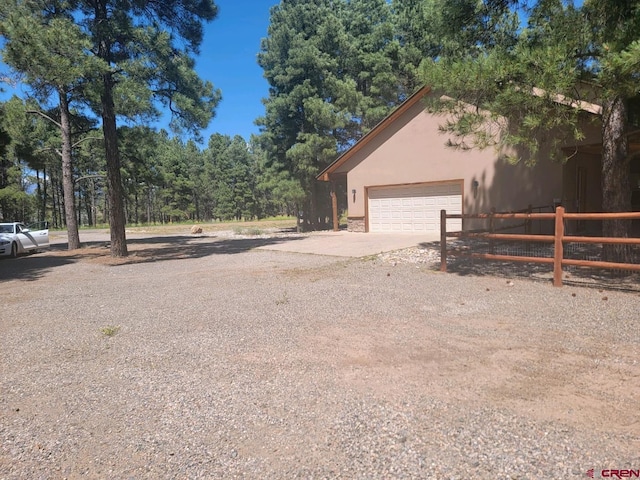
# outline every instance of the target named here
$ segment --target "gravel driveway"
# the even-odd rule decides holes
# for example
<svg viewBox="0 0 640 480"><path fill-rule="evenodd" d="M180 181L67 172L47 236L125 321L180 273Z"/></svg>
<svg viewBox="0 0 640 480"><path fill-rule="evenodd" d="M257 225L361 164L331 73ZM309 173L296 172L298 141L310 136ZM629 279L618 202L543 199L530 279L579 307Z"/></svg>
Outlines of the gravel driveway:
<svg viewBox="0 0 640 480"><path fill-rule="evenodd" d="M0 479L118 478L144 479L241 478L253 479L328 478L534 479L586 478L587 470L640 469L640 294L573 287L557 288L538 281L436 273L429 264L389 263L382 258L352 259L257 249L270 239L192 238L184 237L130 239L130 258L112 260L103 245L72 252L57 250L0 262Z"/></svg>

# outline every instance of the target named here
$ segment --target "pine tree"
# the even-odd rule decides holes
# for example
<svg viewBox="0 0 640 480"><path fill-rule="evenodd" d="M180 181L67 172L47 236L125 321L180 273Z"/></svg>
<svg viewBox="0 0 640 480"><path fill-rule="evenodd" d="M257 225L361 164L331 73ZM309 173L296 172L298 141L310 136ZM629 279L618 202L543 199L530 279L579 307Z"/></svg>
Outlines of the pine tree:
<svg viewBox="0 0 640 480"><path fill-rule="evenodd" d="M37 65L50 54L62 50L69 62L69 75L74 86L81 87L82 99L101 118L105 150L111 238L111 255L116 256L127 256L120 155L118 146L117 119L124 116L133 119L143 117L152 118L158 115L157 104L165 106L172 113L172 128L195 131L209 123L221 94L208 82L203 81L195 74L193 55L197 54L203 36L203 23L213 20L217 14L217 8L212 0L171 0L160 2L142 2L134 0L36 0L29 2L18 0L6 0L0 11L0 21L4 21L14 10L20 12L19 17L39 19L53 17L61 29L57 43L40 48L20 51L15 55L25 68L31 64ZM41 71L34 75L34 80L47 80L48 71ZM61 106L70 98L60 95ZM71 35L77 35L77 41L67 42ZM4 29L2 35L9 35Z"/></svg>
<svg viewBox="0 0 640 480"><path fill-rule="evenodd" d="M203 35L202 22L213 20L217 14L217 8L212 0L173 0L162 2L138 2L131 0L78 0L77 21L91 33L92 53L109 66L98 78L97 100L94 105L102 120L106 154L111 236L111 255L126 256L125 224L116 121L118 115L134 116L154 113L153 103L156 99L169 108L174 118L173 125L177 128L197 129L207 125L220 98L220 93L208 82L201 81L195 73L192 54L197 54ZM126 98L127 102L116 104L115 98Z"/></svg>
<svg viewBox="0 0 640 480"><path fill-rule="evenodd" d="M3 58L11 67L23 75L24 81L31 86L36 97L44 103L53 94L58 100L58 115L57 119L40 112L42 116L50 120L59 128L61 141L60 154L62 161L62 172L65 210L65 221L68 233L68 249L78 249L80 245L75 203L72 157L71 105L82 78L90 72L94 73L99 71L99 61L81 54L84 49L88 49L90 45L87 37L71 19L59 10L57 4L48 5L43 2L28 3L7 1L0 8L0 32L5 39L5 45L2 52Z"/></svg>
<svg viewBox="0 0 640 480"><path fill-rule="evenodd" d="M561 145L580 141L584 136L579 109L568 107L557 98L568 98L576 101L598 99L602 104L602 174L603 210L610 212L631 211L630 164L627 135L630 130L630 106L638 95L637 81L640 71L640 1L586 1L580 6L558 0L542 0L521 5L515 1L466 1L451 3L444 0L430 0L430 30L442 38L442 48L435 57L425 60L422 71L426 83L458 100L492 113L488 115L479 110L461 109L456 101L431 105L455 117L443 127L458 137L457 145L469 148L481 148L496 142L496 136L487 135L487 122L494 122L497 116L508 119L508 124L493 123L507 128L498 129L497 146L517 146L532 159L539 150L539 134L544 131L551 140L553 152ZM629 221L604 222L604 235L623 237L629 235ZM604 250L606 260L625 260L627 249L608 245ZM524 12L528 18L526 28L521 27L518 15ZM566 132L561 137L555 132Z"/></svg>
<svg viewBox="0 0 640 480"><path fill-rule="evenodd" d="M269 97L265 100L266 114L258 122L263 128L261 144L267 158L267 168L281 200L302 213L301 229L322 227L329 217L327 185L317 185L316 175L383 118L410 93L406 87L409 83L401 81L401 67L404 63L401 44L396 38L391 7L385 0L289 0L272 8L268 36L263 41L258 60L270 85Z"/></svg>

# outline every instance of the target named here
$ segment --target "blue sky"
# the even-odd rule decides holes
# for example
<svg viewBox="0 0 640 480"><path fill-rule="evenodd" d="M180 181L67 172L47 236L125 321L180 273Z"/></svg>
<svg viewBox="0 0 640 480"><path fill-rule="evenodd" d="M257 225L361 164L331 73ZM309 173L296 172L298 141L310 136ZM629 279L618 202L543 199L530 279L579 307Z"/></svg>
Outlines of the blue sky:
<svg viewBox="0 0 640 480"><path fill-rule="evenodd" d="M268 95L268 83L263 77L263 72L256 62L261 40L266 36L269 22L269 11L272 6L279 4L279 0L214 0L219 10L217 19L205 26L205 33L200 54L196 59L196 70L202 79L211 81L222 93L222 100L219 104L214 118L202 133L205 146L211 134L218 133L234 136L239 134L248 141L252 133L258 133L259 129L254 123L255 119L264 114L264 108L261 100ZM26 91L25 87L10 88L5 85L1 86L6 91L0 94L0 99L6 99L14 93L22 97ZM166 128L167 119L155 126ZM0 73L6 72L6 67L0 63Z"/></svg>
<svg viewBox="0 0 640 480"><path fill-rule="evenodd" d="M200 77L211 82L222 91L222 100L210 125L202 134L206 142L211 134L218 133L233 135L239 134L248 140L252 133L258 133L258 128L254 124L255 119L265 113L261 99L268 95L268 84L264 78L262 70L257 63L257 57L260 47L260 40L266 36L269 22L269 10L274 5L279 4L279 0L215 0L219 10L218 18L207 25L200 56L196 60L196 69Z"/></svg>

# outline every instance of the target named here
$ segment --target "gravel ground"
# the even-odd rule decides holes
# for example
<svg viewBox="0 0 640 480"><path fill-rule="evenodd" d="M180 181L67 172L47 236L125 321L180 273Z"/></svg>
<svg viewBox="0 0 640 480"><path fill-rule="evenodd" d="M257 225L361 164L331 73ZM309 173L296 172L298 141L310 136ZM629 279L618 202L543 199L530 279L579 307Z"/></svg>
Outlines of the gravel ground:
<svg viewBox="0 0 640 480"><path fill-rule="evenodd" d="M590 469L640 469L640 327L640 294L575 287L555 288L546 283L486 276L434 273L433 263L411 251L355 260L252 249L266 240L218 236L168 241L136 239L130 245L131 257L114 261L102 245L74 252L54 251L0 262L0 479L158 478L336 478L527 479L584 478Z"/></svg>

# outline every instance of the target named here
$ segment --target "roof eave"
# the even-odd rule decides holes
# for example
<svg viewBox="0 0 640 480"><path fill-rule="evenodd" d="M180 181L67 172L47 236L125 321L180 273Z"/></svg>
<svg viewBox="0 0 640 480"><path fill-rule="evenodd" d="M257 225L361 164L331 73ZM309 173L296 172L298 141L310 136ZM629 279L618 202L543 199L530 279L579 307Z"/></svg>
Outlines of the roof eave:
<svg viewBox="0 0 640 480"><path fill-rule="evenodd" d="M350 159L356 153L370 142L396 120L431 91L431 87L424 86L413 94L381 121L370 131L362 137L350 148L342 154L330 165L321 172L316 178L320 181L330 181L332 176L336 170Z"/></svg>

